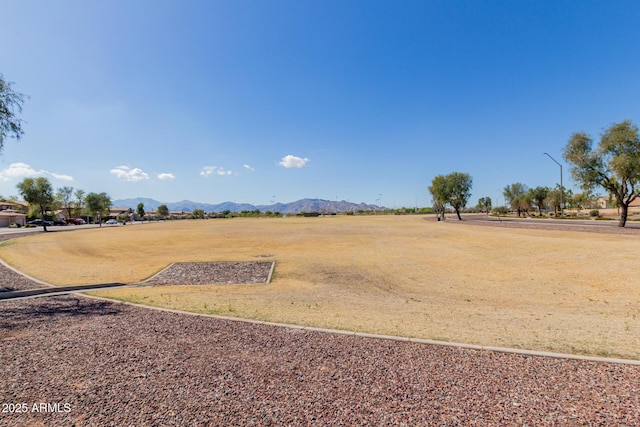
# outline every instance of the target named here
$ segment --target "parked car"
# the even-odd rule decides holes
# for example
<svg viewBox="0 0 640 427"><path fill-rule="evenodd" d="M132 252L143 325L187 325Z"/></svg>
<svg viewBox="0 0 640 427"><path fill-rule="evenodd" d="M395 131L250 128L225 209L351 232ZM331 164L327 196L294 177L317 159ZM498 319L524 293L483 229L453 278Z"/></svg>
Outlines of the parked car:
<svg viewBox="0 0 640 427"><path fill-rule="evenodd" d="M80 225L86 224L85 223L85 221L83 219L79 218L70 218L66 220L67 224Z"/></svg>
<svg viewBox="0 0 640 427"><path fill-rule="evenodd" d="M35 225L40 225L40 226L44 225L48 226L52 226L55 224L51 221L46 220L44 221L41 219L36 219L31 221L30 221L26 224Z"/></svg>
<svg viewBox="0 0 640 427"><path fill-rule="evenodd" d="M106 221L105 224L114 225L118 223L116 219L110 219Z"/></svg>
<svg viewBox="0 0 640 427"><path fill-rule="evenodd" d="M60 225L62 226L67 225L66 221L64 220L54 220L53 223L55 225Z"/></svg>

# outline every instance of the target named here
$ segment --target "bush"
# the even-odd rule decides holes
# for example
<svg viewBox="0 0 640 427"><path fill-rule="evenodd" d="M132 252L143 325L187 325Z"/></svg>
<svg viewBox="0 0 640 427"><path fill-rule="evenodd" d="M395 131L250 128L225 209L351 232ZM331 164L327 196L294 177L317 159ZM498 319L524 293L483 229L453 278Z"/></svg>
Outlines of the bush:
<svg viewBox="0 0 640 427"><path fill-rule="evenodd" d="M599 211L598 209L594 209L590 211L589 210L589 214L591 217L595 217L599 216Z"/></svg>
<svg viewBox="0 0 640 427"><path fill-rule="evenodd" d="M8 227L11 228L20 228L21 226L22 225L16 222L11 222L13 223L10 223Z"/></svg>
<svg viewBox="0 0 640 427"><path fill-rule="evenodd" d="M504 206L500 206L492 209L491 213L493 214L491 215L506 215L508 212L507 208Z"/></svg>

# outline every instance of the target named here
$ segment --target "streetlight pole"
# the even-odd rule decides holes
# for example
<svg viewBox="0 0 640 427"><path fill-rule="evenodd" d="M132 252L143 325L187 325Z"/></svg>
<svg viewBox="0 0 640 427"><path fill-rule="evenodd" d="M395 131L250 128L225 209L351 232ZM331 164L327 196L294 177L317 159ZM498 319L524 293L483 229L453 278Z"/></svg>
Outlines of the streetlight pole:
<svg viewBox="0 0 640 427"><path fill-rule="evenodd" d="M552 156L545 152L544 155L546 155L557 164L560 168L560 176L561 196L561 217L564 217L563 208L564 210L564 190L563 185L562 170L563 168L561 164L555 160Z"/></svg>

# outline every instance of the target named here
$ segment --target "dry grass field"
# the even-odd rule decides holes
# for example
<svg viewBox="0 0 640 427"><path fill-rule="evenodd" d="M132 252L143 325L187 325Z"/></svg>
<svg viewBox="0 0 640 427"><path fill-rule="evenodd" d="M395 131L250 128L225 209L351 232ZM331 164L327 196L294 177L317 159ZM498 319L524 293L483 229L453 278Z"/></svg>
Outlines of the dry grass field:
<svg viewBox="0 0 640 427"><path fill-rule="evenodd" d="M637 272L639 244L637 236L483 227L427 221L417 216L383 216L361 217L335 216L322 218L244 219L170 222L34 235L0 245L0 257L21 271L52 284L61 285L118 281L132 283L148 278L172 262L275 260L277 265L271 284L265 285L184 286L140 287L96 292L96 295L154 306L276 322L485 345L640 359L640 277Z"/></svg>

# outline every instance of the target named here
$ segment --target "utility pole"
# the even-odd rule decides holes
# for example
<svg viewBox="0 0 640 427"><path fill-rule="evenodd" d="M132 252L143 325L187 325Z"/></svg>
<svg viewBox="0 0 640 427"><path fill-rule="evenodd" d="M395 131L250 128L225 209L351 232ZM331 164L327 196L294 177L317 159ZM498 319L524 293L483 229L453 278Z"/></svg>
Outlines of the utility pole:
<svg viewBox="0 0 640 427"><path fill-rule="evenodd" d="M562 170L563 168L561 164L555 160L552 156L545 152L544 155L546 155L557 164L560 168L560 177L561 197L561 217L564 217L564 211L563 213L564 207L564 197L563 176Z"/></svg>

